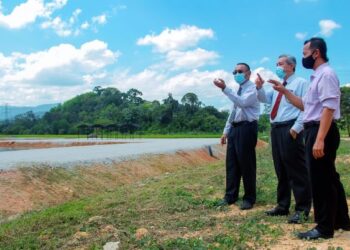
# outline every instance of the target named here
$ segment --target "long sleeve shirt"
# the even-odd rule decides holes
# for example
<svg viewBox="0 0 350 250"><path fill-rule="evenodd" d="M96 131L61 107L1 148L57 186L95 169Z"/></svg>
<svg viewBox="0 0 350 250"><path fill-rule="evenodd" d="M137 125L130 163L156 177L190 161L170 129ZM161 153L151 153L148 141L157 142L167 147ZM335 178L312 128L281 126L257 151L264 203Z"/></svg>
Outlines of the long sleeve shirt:
<svg viewBox="0 0 350 250"><path fill-rule="evenodd" d="M295 123L293 124L292 128L295 132L300 133L303 129L303 112L302 112L288 101L288 99L283 96L282 97L276 116L273 120L270 118L270 123L278 122L282 122L296 119ZM299 97L302 98L305 94L309 85L309 84L304 78L298 77L293 74L286 81L287 83L285 87L294 94ZM273 88L268 89L264 87L258 90L258 97L259 101L272 105L272 107L274 106L279 92L272 89Z"/></svg>
<svg viewBox="0 0 350 250"><path fill-rule="evenodd" d="M227 120L223 133L227 135L232 126L232 122L237 123L235 122L247 121L251 122L259 119L260 105L257 96L257 92L254 82L248 81L241 85L242 90L241 91L241 95L238 95L238 93L227 87L222 91L233 103L231 112Z"/></svg>

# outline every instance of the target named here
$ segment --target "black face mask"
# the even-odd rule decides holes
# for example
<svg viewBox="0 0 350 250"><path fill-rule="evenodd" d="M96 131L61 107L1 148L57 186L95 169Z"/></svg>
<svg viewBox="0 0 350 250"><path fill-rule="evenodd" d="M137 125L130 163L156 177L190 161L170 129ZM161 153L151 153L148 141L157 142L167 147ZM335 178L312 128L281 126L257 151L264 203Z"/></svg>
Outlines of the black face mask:
<svg viewBox="0 0 350 250"><path fill-rule="evenodd" d="M314 63L315 65L315 59L311 56L313 56L313 52L311 55L305 58L302 58L302 63L303 67L305 67L307 69L313 69Z"/></svg>

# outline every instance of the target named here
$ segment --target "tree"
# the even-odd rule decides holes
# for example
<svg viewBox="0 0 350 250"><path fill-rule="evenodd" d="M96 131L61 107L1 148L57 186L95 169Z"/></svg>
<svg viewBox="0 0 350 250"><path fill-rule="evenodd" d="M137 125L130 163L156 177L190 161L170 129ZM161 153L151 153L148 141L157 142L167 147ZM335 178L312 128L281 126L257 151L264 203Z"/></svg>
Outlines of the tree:
<svg viewBox="0 0 350 250"><path fill-rule="evenodd" d="M192 93L188 93L184 95L181 100L182 104L185 105L185 109L191 114L194 114L199 108L201 104L201 103L198 98L196 94Z"/></svg>
<svg viewBox="0 0 350 250"><path fill-rule="evenodd" d="M142 92L136 89L132 88L133 89L128 90L126 94L126 98L130 103L138 105L139 104L143 103L143 99L139 96L142 96L143 94Z"/></svg>
<svg viewBox="0 0 350 250"><path fill-rule="evenodd" d="M341 104L340 102L341 107L341 111L342 117L341 121L343 124L343 125L347 130L348 135L350 138L350 87L347 87L345 86L340 89L341 91Z"/></svg>
<svg viewBox="0 0 350 250"><path fill-rule="evenodd" d="M190 93L185 94L182 98L181 101L181 103L185 105L187 104L191 106L192 107L198 107L202 104L201 103L198 98L196 94L190 92Z"/></svg>
<svg viewBox="0 0 350 250"><path fill-rule="evenodd" d="M100 86L95 86L93 90L93 92L94 92L99 96L102 94L103 90L104 89Z"/></svg>
<svg viewBox="0 0 350 250"><path fill-rule="evenodd" d="M79 95L52 109L41 118L35 116L32 112L19 116L8 124L0 123L0 129L2 133L15 134L34 133L49 134L65 134L82 132L82 124L87 125L85 133L92 132L92 125L101 125L100 129L111 130L113 125L114 129L118 128L118 131L132 133L141 130L145 132L165 133L174 132L189 132L193 133L200 132L217 132L223 129L227 116L227 112L221 112L211 106L203 107L196 94L192 93L187 93L182 99L180 103L169 93L162 103L158 101L146 101L141 98L142 92L136 89L131 89L125 93L121 92L115 88L102 88L98 85L93 91Z"/></svg>
<svg viewBox="0 0 350 250"><path fill-rule="evenodd" d="M178 111L177 110L179 106L179 102L173 98L172 94L170 93L168 93L168 97L165 99L163 99L163 103L170 108L172 112Z"/></svg>

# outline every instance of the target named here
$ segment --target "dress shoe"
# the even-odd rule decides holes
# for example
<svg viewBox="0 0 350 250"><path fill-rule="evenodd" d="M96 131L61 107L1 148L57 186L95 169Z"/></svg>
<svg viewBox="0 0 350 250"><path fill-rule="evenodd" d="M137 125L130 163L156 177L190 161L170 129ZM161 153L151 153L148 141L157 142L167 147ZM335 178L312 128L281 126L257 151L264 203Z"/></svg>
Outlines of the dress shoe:
<svg viewBox="0 0 350 250"><path fill-rule="evenodd" d="M248 210L252 208L253 206L253 204L246 200L243 200L243 201L240 207L241 210Z"/></svg>
<svg viewBox="0 0 350 250"><path fill-rule="evenodd" d="M320 232L315 228L305 232L301 232L297 234L297 237L300 239L314 240L322 238L322 239L326 239L333 238L333 235L327 235L323 234Z"/></svg>
<svg viewBox="0 0 350 250"><path fill-rule="evenodd" d="M288 223L291 224L300 224L308 220L308 216L305 212L301 211L296 211L294 215L293 215L288 219Z"/></svg>
<svg viewBox="0 0 350 250"><path fill-rule="evenodd" d="M276 207L271 210L266 211L265 214L269 216L284 216L289 214L289 211L281 208L280 207Z"/></svg>
<svg viewBox="0 0 350 250"><path fill-rule="evenodd" d="M231 205L235 203L234 201L228 201L225 199L221 199L223 200L218 201L216 205L216 206L220 206L218 207L223 206L227 206Z"/></svg>
<svg viewBox="0 0 350 250"><path fill-rule="evenodd" d="M335 225L334 229L337 230L341 229L345 231L350 231L350 224L345 224L347 225Z"/></svg>

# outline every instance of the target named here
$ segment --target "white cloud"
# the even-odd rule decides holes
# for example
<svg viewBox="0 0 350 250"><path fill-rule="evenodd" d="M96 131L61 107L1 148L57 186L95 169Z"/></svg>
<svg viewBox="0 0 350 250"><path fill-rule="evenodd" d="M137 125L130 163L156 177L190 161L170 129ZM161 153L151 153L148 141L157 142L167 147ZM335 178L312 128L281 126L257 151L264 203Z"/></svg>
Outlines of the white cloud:
<svg viewBox="0 0 350 250"><path fill-rule="evenodd" d="M102 14L98 16L93 16L90 21L91 22L86 21L79 27L84 30L85 30L89 28L93 31L96 32L98 32L98 27L99 25L103 25L107 23L107 14Z"/></svg>
<svg viewBox="0 0 350 250"><path fill-rule="evenodd" d="M0 54L0 76L4 74L9 70L11 69L13 61L12 58L6 57L1 53Z"/></svg>
<svg viewBox="0 0 350 250"><path fill-rule="evenodd" d="M52 86L48 86L44 88L37 86L29 87L24 84L10 84L4 85L0 84L0 99L9 104L9 105L24 106L28 106L44 104L51 103L58 103L63 102L75 96L83 93L92 90L92 87L88 85L78 86L66 86L62 87Z"/></svg>
<svg viewBox="0 0 350 250"><path fill-rule="evenodd" d="M103 15L97 16L92 17L92 23L96 23L102 25L100 24L105 24L107 21L107 16L105 14L101 14Z"/></svg>
<svg viewBox="0 0 350 250"><path fill-rule="evenodd" d="M114 76L111 87L116 87L122 91L126 91L131 88L135 88L143 92L143 98L147 100L157 100L161 101L167 97L168 93L172 93L175 99L180 100L186 93L191 92L195 93L199 98L202 101L207 105L217 105L222 106L230 103L229 99L223 98L222 92L213 85L213 79L218 78L224 79L228 85L234 89L238 89L238 85L234 82L231 74L222 70L208 71L203 71L193 70L173 75L169 75L169 72L162 72L149 68L133 75L127 70L120 72Z"/></svg>
<svg viewBox="0 0 350 250"><path fill-rule="evenodd" d="M83 24L81 24L80 28L84 30L89 28L90 25L89 24L86 20Z"/></svg>
<svg viewBox="0 0 350 250"><path fill-rule="evenodd" d="M183 51L171 51L167 53L166 58L167 62L171 64L173 69L192 69L201 67L205 65L212 64L214 64L219 57L217 53L212 51L208 51L200 48L197 48L197 49L189 51L181 52Z"/></svg>
<svg viewBox="0 0 350 250"><path fill-rule="evenodd" d="M270 59L269 57L264 57L260 60L260 64L261 64L265 63L271 60Z"/></svg>
<svg viewBox="0 0 350 250"><path fill-rule="evenodd" d="M222 70L210 71L203 71L193 70L186 72L182 73L168 79L164 84L160 86L159 90L163 93L168 93L170 92L177 96L181 97L188 92L192 92L196 93L201 96L209 97L214 95L214 97L223 93L217 93L212 90L215 90L215 86L213 84L213 80L216 78L223 78L230 86L233 82L232 79L231 74Z"/></svg>
<svg viewBox="0 0 350 250"><path fill-rule="evenodd" d="M55 17L54 19L49 18L49 19L41 24L41 28L44 29L53 29L58 36L65 37L73 35L77 35L80 33L79 29L74 29L75 23L76 23L81 12L82 12L81 9L76 9L72 14L68 22L64 21L59 17Z"/></svg>
<svg viewBox="0 0 350 250"><path fill-rule="evenodd" d="M10 14L6 15L2 13L2 9L0 9L0 26L6 27L10 29L18 29L23 28L30 24L35 22L38 17L50 17L52 13L58 9L62 8L67 2L67 0L57 0L44 4L43 0L27 0L27 2L19 4L14 8Z"/></svg>
<svg viewBox="0 0 350 250"><path fill-rule="evenodd" d="M41 28L45 29L49 29L49 28L53 29L56 33L58 35L62 37L66 37L72 35L73 31L68 23L64 22L60 17L57 17L52 20L44 22L41 24Z"/></svg>
<svg viewBox="0 0 350 250"><path fill-rule="evenodd" d="M109 77L105 70L107 66L115 63L120 55L120 52L112 52L104 41L94 40L81 45L81 47L77 48L69 44L62 44L52 47L47 50L28 54L14 53L9 56L5 56L0 53L0 99L10 104L22 105L61 102L92 89L96 82L103 82Z"/></svg>
<svg viewBox="0 0 350 250"><path fill-rule="evenodd" d="M19 5L14 8L12 12L8 15L4 15L3 13L0 13L0 25L12 29L18 29L23 27L31 23L35 22L36 18L39 16L43 16L44 12L44 7L42 1L38 0L28 0L28 1Z"/></svg>
<svg viewBox="0 0 350 250"><path fill-rule="evenodd" d="M90 22L85 20L82 24L78 24L78 18L82 11L81 9L77 8L67 20L62 19L62 17L58 15L54 16L54 12L62 8L67 4L68 0L53 0L45 4L43 0L28 0L24 3L17 5L10 14L5 15L1 6L1 0L0 1L0 25L10 29L21 29L39 20L41 21L40 27L43 29L52 29L58 36L65 37L80 34L82 30L86 30L90 28L97 33L97 26L102 25L107 23L107 14L101 14L101 15L92 17ZM126 8L125 6L118 9L119 10Z"/></svg>
<svg viewBox="0 0 350 250"><path fill-rule="evenodd" d="M267 80L272 79L276 80L280 80L276 75L275 73L270 70L263 67L258 67L252 71L251 77L251 81L253 81L254 82L257 77L257 72L265 81L265 85L269 86L269 83L266 82Z"/></svg>
<svg viewBox="0 0 350 250"><path fill-rule="evenodd" d="M334 29L337 29L341 28L341 25L332 20L321 20L319 23L320 29L321 27L320 34L321 34L327 37L331 36L333 32Z"/></svg>
<svg viewBox="0 0 350 250"><path fill-rule="evenodd" d="M214 32L210 29L201 29L195 26L182 25L179 29L171 29L167 28L158 35L148 35L142 38L138 39L137 44L140 45L152 45L157 51L162 53L167 52L173 50L181 50L196 46L198 42L202 39L207 38L214 38Z"/></svg>
<svg viewBox="0 0 350 250"><path fill-rule="evenodd" d="M295 35L296 39L301 40L305 40L306 37L308 33L306 32L297 32Z"/></svg>
<svg viewBox="0 0 350 250"><path fill-rule="evenodd" d="M45 5L44 12L44 16L46 17L50 17L55 11L60 9L64 7L67 4L68 0L55 0L46 4Z"/></svg>
<svg viewBox="0 0 350 250"><path fill-rule="evenodd" d="M71 17L69 19L69 23L72 24L76 24L74 23L78 20L78 16L81 14L82 10L80 9L76 9L73 13Z"/></svg>

